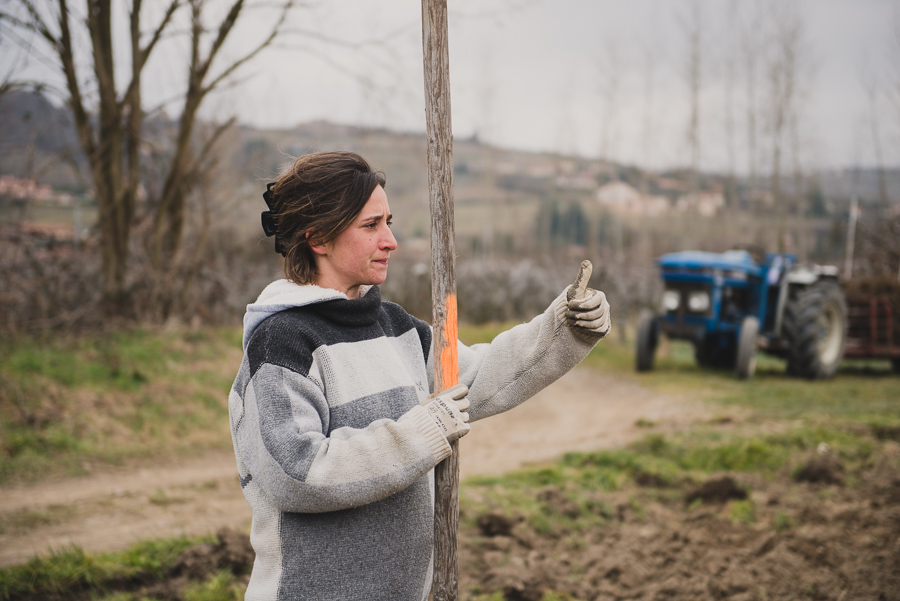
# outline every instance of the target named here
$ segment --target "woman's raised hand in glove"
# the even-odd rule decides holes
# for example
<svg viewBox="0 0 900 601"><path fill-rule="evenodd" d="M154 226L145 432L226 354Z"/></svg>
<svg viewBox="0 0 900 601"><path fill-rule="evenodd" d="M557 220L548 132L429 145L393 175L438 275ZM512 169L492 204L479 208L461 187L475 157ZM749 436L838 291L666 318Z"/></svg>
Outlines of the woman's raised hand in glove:
<svg viewBox="0 0 900 601"><path fill-rule="evenodd" d="M587 288L587 284L593 267L589 261L583 261L578 277L573 285L568 289L567 300L566 323L577 332L597 340L601 339L609 333L611 325L610 316L610 307L603 292Z"/></svg>

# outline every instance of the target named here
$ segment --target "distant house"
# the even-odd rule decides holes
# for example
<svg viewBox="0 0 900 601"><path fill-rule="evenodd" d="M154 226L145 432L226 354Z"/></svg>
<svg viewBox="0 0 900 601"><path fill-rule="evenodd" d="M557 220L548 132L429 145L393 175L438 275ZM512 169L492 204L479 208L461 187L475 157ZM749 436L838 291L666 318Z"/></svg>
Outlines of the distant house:
<svg viewBox="0 0 900 601"><path fill-rule="evenodd" d="M683 180L669 177L658 177L655 181L655 185L658 190L662 192L676 193L681 192L688 192L690 189L690 183Z"/></svg>
<svg viewBox="0 0 900 601"><path fill-rule="evenodd" d="M15 202L33 202L39 204L53 204L61 206L71 206L74 198L69 194L56 192L49 186L39 184L31 179L22 179L11 176L5 175L0 177L0 197L10 198Z"/></svg>
<svg viewBox="0 0 900 601"><path fill-rule="evenodd" d="M743 194L742 203L746 207L760 206L770 208L774 206L774 197L770 191L766 190L752 190Z"/></svg>
<svg viewBox="0 0 900 601"><path fill-rule="evenodd" d="M557 175L561 169L559 164L555 161L550 161L546 161L528 164L526 168L526 174L531 177L538 178L551 178Z"/></svg>
<svg viewBox="0 0 900 601"><path fill-rule="evenodd" d="M29 222L23 222L19 224L19 230L24 235L35 238L41 238L58 242L70 242L76 240L76 233L73 225L66 223L51 223Z"/></svg>
<svg viewBox="0 0 900 601"><path fill-rule="evenodd" d="M657 216L669 210L671 204L664 196L646 195L623 181L614 181L606 184L597 189L595 197L599 205L611 212L623 215L651 216Z"/></svg>
<svg viewBox="0 0 900 601"><path fill-rule="evenodd" d="M720 192L699 191L683 195L679 197L676 203L676 208L681 211L693 210L703 216L708 217L714 216L717 212L725 206L725 200L724 195Z"/></svg>
<svg viewBox="0 0 900 601"><path fill-rule="evenodd" d="M561 175L556 178L555 183L558 188L567 189L589 190L594 188L596 185L596 179L589 174L579 173L580 174L568 175Z"/></svg>

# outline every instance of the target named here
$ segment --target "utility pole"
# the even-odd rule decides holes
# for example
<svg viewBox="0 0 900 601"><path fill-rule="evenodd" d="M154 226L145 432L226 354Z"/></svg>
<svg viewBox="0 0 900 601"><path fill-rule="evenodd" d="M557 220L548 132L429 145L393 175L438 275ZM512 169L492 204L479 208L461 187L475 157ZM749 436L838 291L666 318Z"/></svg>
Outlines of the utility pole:
<svg viewBox="0 0 900 601"><path fill-rule="evenodd" d="M434 391L439 391L458 383L459 371L457 349L458 336L455 267L454 209L452 187L453 172L447 10L446 0L422 0L424 75L426 117L428 181L431 216L433 334ZM434 564L433 601L456 601L458 596L459 450L457 441L451 444L452 455L435 467Z"/></svg>

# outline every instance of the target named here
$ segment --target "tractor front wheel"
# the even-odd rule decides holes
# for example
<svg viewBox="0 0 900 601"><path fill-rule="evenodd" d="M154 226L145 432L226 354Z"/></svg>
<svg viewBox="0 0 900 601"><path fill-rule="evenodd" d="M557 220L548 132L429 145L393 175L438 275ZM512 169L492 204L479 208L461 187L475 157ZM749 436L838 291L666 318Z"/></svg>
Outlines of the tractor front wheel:
<svg viewBox="0 0 900 601"><path fill-rule="evenodd" d="M739 379L748 379L752 377L755 371L757 352L757 339L759 328L759 320L753 316L747 316L742 321L738 336L736 361L735 366L736 374Z"/></svg>
<svg viewBox="0 0 900 601"><path fill-rule="evenodd" d="M846 300L836 281L822 280L799 291L789 302L785 310L783 332L788 345L788 373L810 379L822 379L834 376L842 359L848 324Z"/></svg>
<svg viewBox="0 0 900 601"><path fill-rule="evenodd" d="M636 369L640 372L653 370L654 356L658 342L659 332L659 327L655 315L648 311L641 312L638 324L636 347Z"/></svg>

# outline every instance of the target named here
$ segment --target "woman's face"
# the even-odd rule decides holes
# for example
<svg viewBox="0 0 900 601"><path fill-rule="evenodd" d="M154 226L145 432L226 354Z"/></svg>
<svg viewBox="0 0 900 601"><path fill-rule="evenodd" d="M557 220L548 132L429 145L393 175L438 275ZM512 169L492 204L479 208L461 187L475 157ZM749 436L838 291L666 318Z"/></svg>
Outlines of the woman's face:
<svg viewBox="0 0 900 601"><path fill-rule="evenodd" d="M360 285L378 285L386 280L389 253L397 248L397 243L391 231L390 226L392 217L385 191L381 186L377 186L364 207L351 225L330 242L311 247L315 254L318 275L314 283L319 286L335 289L347 294L348 298L358 298Z"/></svg>

